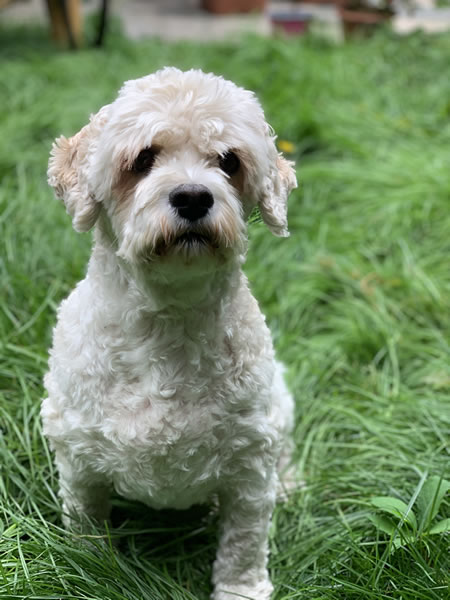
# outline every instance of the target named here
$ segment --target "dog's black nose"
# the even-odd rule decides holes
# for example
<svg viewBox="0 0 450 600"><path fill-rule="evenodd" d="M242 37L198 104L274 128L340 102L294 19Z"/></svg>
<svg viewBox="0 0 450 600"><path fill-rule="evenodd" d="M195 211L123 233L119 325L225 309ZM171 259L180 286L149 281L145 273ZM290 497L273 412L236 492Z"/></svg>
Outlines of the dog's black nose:
<svg viewBox="0 0 450 600"><path fill-rule="evenodd" d="M212 194L206 186L199 184L181 184L172 190L169 195L169 201L172 207L174 207L179 215L183 218L193 222L204 217L212 206L214 202Z"/></svg>

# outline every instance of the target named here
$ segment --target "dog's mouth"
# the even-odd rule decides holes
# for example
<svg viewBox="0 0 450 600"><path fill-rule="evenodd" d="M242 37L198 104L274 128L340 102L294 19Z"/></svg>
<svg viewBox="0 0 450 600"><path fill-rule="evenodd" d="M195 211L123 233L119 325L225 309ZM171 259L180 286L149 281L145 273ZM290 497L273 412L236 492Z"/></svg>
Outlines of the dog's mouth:
<svg viewBox="0 0 450 600"><path fill-rule="evenodd" d="M184 245L188 246L193 246L197 245L202 246L207 246L212 244L212 238L206 234L188 231L179 236L175 238L175 239L172 245L175 246Z"/></svg>
<svg viewBox="0 0 450 600"><path fill-rule="evenodd" d="M204 254L206 252L213 252L219 248L219 243L213 234L206 231L197 231L189 230L168 238L162 237L158 241L154 250L155 254L159 256L175 254L196 255Z"/></svg>

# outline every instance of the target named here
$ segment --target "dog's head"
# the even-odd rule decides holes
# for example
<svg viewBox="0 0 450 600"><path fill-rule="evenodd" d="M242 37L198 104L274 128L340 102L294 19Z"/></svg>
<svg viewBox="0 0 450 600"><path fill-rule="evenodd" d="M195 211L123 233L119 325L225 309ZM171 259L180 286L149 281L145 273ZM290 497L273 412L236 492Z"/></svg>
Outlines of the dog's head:
<svg viewBox="0 0 450 600"><path fill-rule="evenodd" d="M246 218L257 205L264 221L275 235L287 236L287 196L297 183L292 165L277 152L272 131L266 122L260 105L253 94L219 77L196 70L182 72L174 68L165 68L157 73L125 83L115 101L101 109L79 133L69 139L59 138L54 144L48 170L49 182L73 219L73 226L78 231L87 231L99 220L103 228L108 231L118 256L131 263L165 260L190 261L199 256L221 259L245 251Z"/></svg>

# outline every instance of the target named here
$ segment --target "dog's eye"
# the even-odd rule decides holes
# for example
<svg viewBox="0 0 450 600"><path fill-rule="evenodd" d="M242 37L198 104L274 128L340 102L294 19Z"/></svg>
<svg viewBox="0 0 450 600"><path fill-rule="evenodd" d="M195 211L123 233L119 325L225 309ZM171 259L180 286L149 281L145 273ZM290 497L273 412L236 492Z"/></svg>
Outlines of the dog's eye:
<svg viewBox="0 0 450 600"><path fill-rule="evenodd" d="M224 155L220 156L219 161L219 165L222 171L224 171L227 175L232 176L237 173L240 167L240 161L237 155L231 151L227 151Z"/></svg>
<svg viewBox="0 0 450 600"><path fill-rule="evenodd" d="M157 151L153 148L147 148L142 150L134 161L132 165L131 170L136 173L146 173L150 171L155 161L157 155Z"/></svg>

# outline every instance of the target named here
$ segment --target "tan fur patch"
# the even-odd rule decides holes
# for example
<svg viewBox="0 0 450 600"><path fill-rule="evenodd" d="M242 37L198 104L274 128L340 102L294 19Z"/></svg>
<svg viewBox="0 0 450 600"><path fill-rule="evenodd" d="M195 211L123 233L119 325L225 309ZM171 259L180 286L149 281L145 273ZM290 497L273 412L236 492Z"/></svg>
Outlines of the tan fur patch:
<svg viewBox="0 0 450 600"><path fill-rule="evenodd" d="M294 163L285 159L281 154L279 154L276 161L276 164L282 184L286 189L288 193L297 186L296 177L293 168Z"/></svg>
<svg viewBox="0 0 450 600"><path fill-rule="evenodd" d="M117 180L112 187L113 194L117 201L117 210L120 210L124 204L129 202L133 197L136 186L142 178L142 176L131 171L127 170L120 170Z"/></svg>
<svg viewBox="0 0 450 600"><path fill-rule="evenodd" d="M247 166L249 160L246 155L246 153L240 150L236 150L232 149L231 151L235 153L238 157L240 161L240 167L234 175L230 177L230 182L240 195L242 195L244 191L245 181L245 174Z"/></svg>

